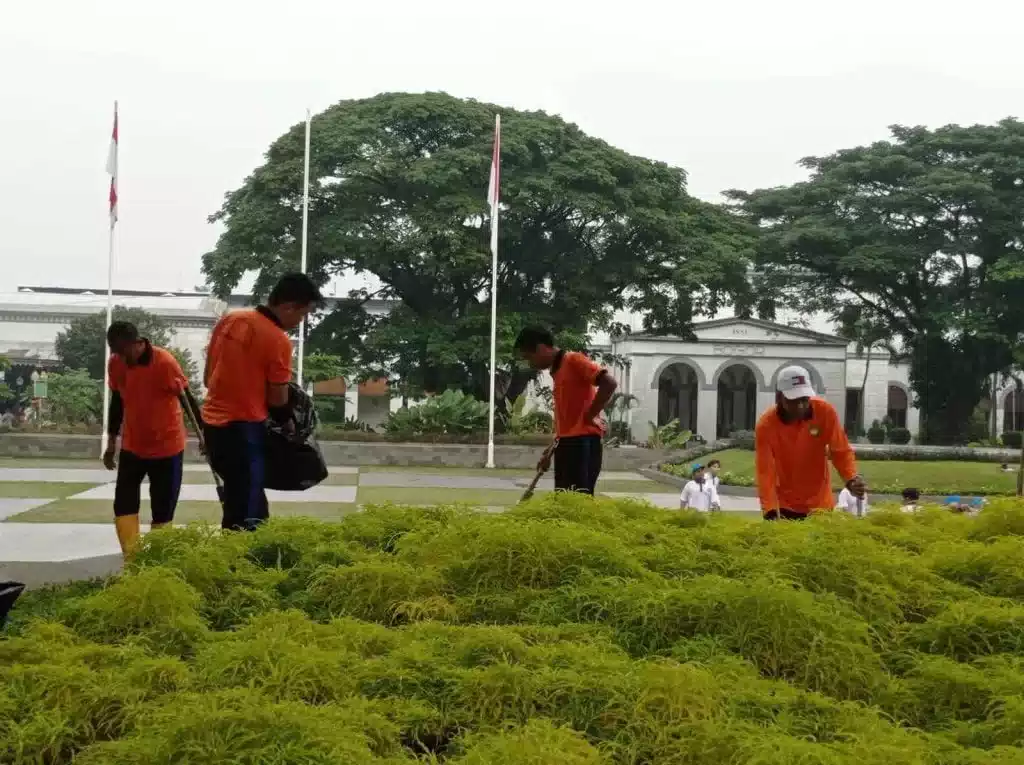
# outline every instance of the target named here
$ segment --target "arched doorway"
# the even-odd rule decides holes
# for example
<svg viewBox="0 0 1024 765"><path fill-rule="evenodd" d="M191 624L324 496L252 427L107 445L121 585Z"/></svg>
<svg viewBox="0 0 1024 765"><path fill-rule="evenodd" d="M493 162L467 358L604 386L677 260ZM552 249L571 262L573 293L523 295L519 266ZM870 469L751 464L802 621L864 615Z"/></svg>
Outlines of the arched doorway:
<svg viewBox="0 0 1024 765"><path fill-rule="evenodd" d="M887 416L893 427L907 428L907 415L909 404L906 390L897 385L888 384L887 411Z"/></svg>
<svg viewBox="0 0 1024 765"><path fill-rule="evenodd" d="M698 376L690 366L684 363L673 363L663 369L660 373L657 384L658 394L658 427L664 425L674 420L678 420L680 429L696 431L697 426L697 405L699 386Z"/></svg>
<svg viewBox="0 0 1024 765"><path fill-rule="evenodd" d="M1003 418L1003 433L1007 432L1024 431L1024 391L1021 387L1017 387L1006 394L1004 399Z"/></svg>
<svg viewBox="0 0 1024 765"><path fill-rule="evenodd" d="M752 370L744 364L733 364L722 371L718 378L718 397L717 434L719 438L724 438L737 431L751 431L755 428L756 413L757 380Z"/></svg>

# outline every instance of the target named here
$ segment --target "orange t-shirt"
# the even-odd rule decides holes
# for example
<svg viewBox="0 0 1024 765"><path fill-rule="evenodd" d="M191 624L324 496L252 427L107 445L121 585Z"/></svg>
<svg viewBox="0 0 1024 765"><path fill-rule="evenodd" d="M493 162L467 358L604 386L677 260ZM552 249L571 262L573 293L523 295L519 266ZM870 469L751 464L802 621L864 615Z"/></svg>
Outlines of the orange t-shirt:
<svg viewBox="0 0 1024 765"><path fill-rule="evenodd" d="M845 481L852 479L857 472L855 456L836 410L830 403L820 397L812 397L810 418L786 424L780 419L774 406L761 415L755 428L755 473L762 512L783 508L802 513L818 510L831 510L834 504L831 488L830 460Z"/></svg>
<svg viewBox="0 0 1024 765"><path fill-rule="evenodd" d="M268 418L267 387L272 384L287 384L291 378L292 347L288 336L272 317L259 309L236 311L226 314L214 328L207 352L206 377L207 394L202 411L204 422L216 426L234 422L262 422Z"/></svg>
<svg viewBox="0 0 1024 765"><path fill-rule="evenodd" d="M177 455L185 449L186 433L179 397L187 387L187 380L174 356L164 349L150 345L147 340L147 348L137 364L129 365L120 356L112 355L108 361L109 387L121 396L123 408L123 416L121 442L122 449L144 459L159 459Z"/></svg>
<svg viewBox="0 0 1024 765"><path fill-rule="evenodd" d="M557 357L551 371L553 383L554 414L557 437L562 438L591 435L603 435L603 429L591 423L585 423L583 418L596 397L596 383L601 374L607 371L582 353L561 351Z"/></svg>

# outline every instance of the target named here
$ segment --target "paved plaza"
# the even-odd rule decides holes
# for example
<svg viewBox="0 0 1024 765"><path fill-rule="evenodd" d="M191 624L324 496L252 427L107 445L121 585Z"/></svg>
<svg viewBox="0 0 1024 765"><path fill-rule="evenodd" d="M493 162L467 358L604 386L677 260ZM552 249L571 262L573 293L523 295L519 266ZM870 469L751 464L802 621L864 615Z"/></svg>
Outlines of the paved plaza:
<svg viewBox="0 0 1024 765"><path fill-rule="evenodd" d="M112 525L113 474L91 463L25 461L0 463L0 576L33 583L98 575L118 566L119 549ZM533 475L517 470L332 467L326 482L306 492L268 492L273 516L308 516L331 521L370 505L390 503L424 505L461 503L496 513L517 503ZM188 464L186 468L176 521L182 523L197 521L219 522L220 512L212 477L206 464ZM678 508L678 490L630 471L603 473L598 492L608 496L638 498L666 508ZM755 512L754 498L723 495L723 511ZM553 489L550 475L541 480L537 491L549 491ZM148 513L147 486L143 486L143 521Z"/></svg>

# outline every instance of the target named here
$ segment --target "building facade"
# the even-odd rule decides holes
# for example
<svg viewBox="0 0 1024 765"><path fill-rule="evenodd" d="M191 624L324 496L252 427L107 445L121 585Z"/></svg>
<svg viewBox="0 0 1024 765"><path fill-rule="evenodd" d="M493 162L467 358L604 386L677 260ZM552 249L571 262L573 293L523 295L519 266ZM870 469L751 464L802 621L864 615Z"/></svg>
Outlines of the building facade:
<svg viewBox="0 0 1024 765"><path fill-rule="evenodd" d="M620 338L599 339L600 347L625 360L615 371L621 390L636 402L626 415L634 441L646 441L653 427L678 419L681 426L711 441L737 431L752 430L759 414L773 404L776 377L783 367L796 363L807 368L815 390L837 408L849 432L867 428L873 421L887 418L916 435L920 426L906 364L894 363L887 352L874 348L869 357L835 335L784 324L749 319L723 318L695 324L693 341L635 332ZM33 374L56 368L55 340L73 319L105 311L106 292L60 288L22 287L15 292L0 295L0 350L13 364L6 374L8 384L26 383ZM172 330L171 345L189 352L202 370L210 332L222 313L249 305L249 296L237 295L224 302L204 293L115 291L115 304L143 309L165 320ZM316 385L317 394L345 397L345 416L378 428L401 403L383 379L353 385L341 379ZM996 387L988 403L995 433L1024 429L1024 397L1013 380ZM370 312L386 313L392 306L385 301L372 301L365 306Z"/></svg>
<svg viewBox="0 0 1024 765"><path fill-rule="evenodd" d="M610 343L611 352L629 362L617 372L621 390L636 400L629 413L631 433L636 441L648 438L651 428L677 419L681 427L712 441L738 431L752 431L758 415L773 404L778 373L794 363L807 368L815 391L835 406L850 432L886 418L916 434L919 426L918 411L912 404L906 365L892 363L889 354L875 349L870 356L856 354L845 339L819 332L752 319L725 318L696 324L692 343L676 338L636 333Z"/></svg>

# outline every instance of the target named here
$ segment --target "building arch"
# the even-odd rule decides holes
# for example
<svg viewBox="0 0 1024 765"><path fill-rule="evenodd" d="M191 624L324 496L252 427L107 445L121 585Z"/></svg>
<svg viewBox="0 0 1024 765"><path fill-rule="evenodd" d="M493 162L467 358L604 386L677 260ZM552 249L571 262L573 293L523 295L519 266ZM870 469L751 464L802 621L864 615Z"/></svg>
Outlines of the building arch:
<svg viewBox="0 0 1024 765"><path fill-rule="evenodd" d="M1000 408L1003 414L1002 433L1024 430L1024 387L1015 385L1008 388L1002 395Z"/></svg>
<svg viewBox="0 0 1024 765"><path fill-rule="evenodd" d="M695 360L690 357L684 356L672 356L665 360L654 370L650 385L650 390L658 390L659 386L659 381L663 373L671 367L678 364L688 366L694 373L701 387L706 389L707 385L706 377L701 367Z"/></svg>
<svg viewBox="0 0 1024 765"><path fill-rule="evenodd" d="M697 428L698 403L703 385L703 378L699 366L676 358L660 366L655 381L657 392L657 414L655 424L660 427L674 421L678 423L679 428L695 432Z"/></svg>
<svg viewBox="0 0 1024 765"><path fill-rule="evenodd" d="M901 382L890 380L887 384L887 398L886 415L894 426L906 428L912 399L909 388Z"/></svg>
<svg viewBox="0 0 1024 765"><path fill-rule="evenodd" d="M772 390L766 385L763 373L757 366L748 359L740 357L733 357L726 360L720 364L714 373L709 388L716 389L723 373L733 366L742 366L750 370L759 389L763 391Z"/></svg>
<svg viewBox="0 0 1024 765"><path fill-rule="evenodd" d="M817 395L824 395L826 391L821 375L814 365L806 360L798 359L793 359L780 363L771 377L770 386L766 389L773 393L777 388L778 376L783 369L789 366L799 366L805 368L808 372L811 378L812 387Z"/></svg>

